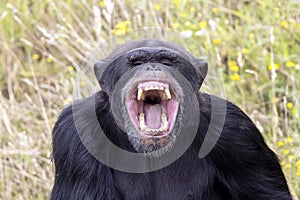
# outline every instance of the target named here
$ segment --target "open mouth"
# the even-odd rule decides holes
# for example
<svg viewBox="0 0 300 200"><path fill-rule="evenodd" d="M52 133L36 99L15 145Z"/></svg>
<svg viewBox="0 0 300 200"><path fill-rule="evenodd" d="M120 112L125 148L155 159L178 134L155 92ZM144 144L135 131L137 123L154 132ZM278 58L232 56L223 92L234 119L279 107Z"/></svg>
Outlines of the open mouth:
<svg viewBox="0 0 300 200"><path fill-rule="evenodd" d="M163 137L170 134L174 126L176 119L178 111L179 103L176 95L174 91L170 88L169 84L164 82L158 81L146 81L138 83L136 87L128 95L127 108L130 118L133 123L135 127L142 136L151 137Z"/></svg>

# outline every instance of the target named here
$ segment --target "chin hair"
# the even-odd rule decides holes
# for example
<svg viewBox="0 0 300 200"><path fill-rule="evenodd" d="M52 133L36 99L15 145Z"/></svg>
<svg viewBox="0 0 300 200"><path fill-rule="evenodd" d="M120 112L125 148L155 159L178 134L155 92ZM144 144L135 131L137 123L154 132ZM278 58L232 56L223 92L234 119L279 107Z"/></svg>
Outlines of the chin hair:
<svg viewBox="0 0 300 200"><path fill-rule="evenodd" d="M181 106L180 105L175 125L174 125L173 129L170 134L164 137L160 138L151 138L141 137L138 131L136 130L128 116L127 112L123 112L123 119L125 119L125 129L128 136L128 140L129 140L131 144L138 153L143 153L147 157L159 157L166 152L170 151L175 143L177 137L180 133L180 128L182 125L182 118L183 113L182 110L183 110Z"/></svg>

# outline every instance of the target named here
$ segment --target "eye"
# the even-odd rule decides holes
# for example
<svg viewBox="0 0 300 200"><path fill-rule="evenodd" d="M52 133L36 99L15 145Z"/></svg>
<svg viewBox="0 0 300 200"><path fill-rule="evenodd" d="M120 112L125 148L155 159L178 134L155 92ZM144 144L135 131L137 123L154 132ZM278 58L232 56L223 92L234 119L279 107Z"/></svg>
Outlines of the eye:
<svg viewBox="0 0 300 200"><path fill-rule="evenodd" d="M136 50L134 51L129 53L127 57L128 61L131 66L137 66L141 65L145 63L149 60L150 54L148 51L142 50Z"/></svg>
<svg viewBox="0 0 300 200"><path fill-rule="evenodd" d="M168 59L163 59L159 62L164 65L170 66L174 63Z"/></svg>
<svg viewBox="0 0 300 200"><path fill-rule="evenodd" d="M138 66L144 64L144 61L140 60L135 60L137 61L133 61L132 64L134 66Z"/></svg>

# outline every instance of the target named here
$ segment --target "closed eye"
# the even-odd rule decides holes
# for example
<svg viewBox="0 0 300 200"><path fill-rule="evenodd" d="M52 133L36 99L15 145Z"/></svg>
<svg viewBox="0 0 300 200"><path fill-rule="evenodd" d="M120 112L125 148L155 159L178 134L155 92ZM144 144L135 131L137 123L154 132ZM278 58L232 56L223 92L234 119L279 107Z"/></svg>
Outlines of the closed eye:
<svg viewBox="0 0 300 200"><path fill-rule="evenodd" d="M158 62L165 65L170 66L171 66L177 62L178 62L178 60L179 56L175 53L167 50L164 50L160 51L154 55L154 59Z"/></svg>
<svg viewBox="0 0 300 200"><path fill-rule="evenodd" d="M137 60L133 62L132 63L133 66L138 66L144 64L144 61L140 60Z"/></svg>
<svg viewBox="0 0 300 200"><path fill-rule="evenodd" d="M159 61L160 63L164 65L170 66L174 63L168 59L163 59Z"/></svg>

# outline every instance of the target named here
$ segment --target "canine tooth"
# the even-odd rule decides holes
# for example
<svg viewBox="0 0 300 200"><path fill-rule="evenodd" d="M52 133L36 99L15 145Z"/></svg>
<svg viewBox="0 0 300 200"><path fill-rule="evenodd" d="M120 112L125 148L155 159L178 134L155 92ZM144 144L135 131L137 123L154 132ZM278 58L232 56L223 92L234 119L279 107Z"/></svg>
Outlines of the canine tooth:
<svg viewBox="0 0 300 200"><path fill-rule="evenodd" d="M163 127L162 125L163 131L167 131L168 127L168 124L167 117L165 113L162 113L161 115L161 119L163 123Z"/></svg>
<svg viewBox="0 0 300 200"><path fill-rule="evenodd" d="M162 100L168 100L168 99L165 93L163 93Z"/></svg>
<svg viewBox="0 0 300 200"><path fill-rule="evenodd" d="M167 99L171 99L171 96L170 91L167 87L164 91L166 95Z"/></svg>
<svg viewBox="0 0 300 200"><path fill-rule="evenodd" d="M140 113L139 116L139 118L140 128L143 133L146 129L144 113Z"/></svg>
<svg viewBox="0 0 300 200"><path fill-rule="evenodd" d="M137 100L141 100L142 98L143 93L143 89L138 89L138 93Z"/></svg>

